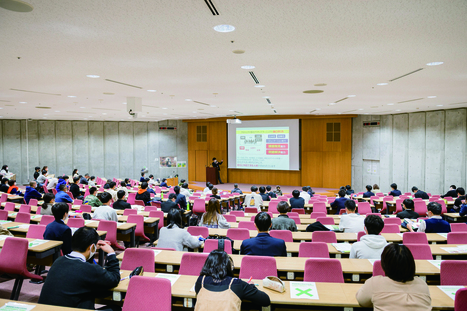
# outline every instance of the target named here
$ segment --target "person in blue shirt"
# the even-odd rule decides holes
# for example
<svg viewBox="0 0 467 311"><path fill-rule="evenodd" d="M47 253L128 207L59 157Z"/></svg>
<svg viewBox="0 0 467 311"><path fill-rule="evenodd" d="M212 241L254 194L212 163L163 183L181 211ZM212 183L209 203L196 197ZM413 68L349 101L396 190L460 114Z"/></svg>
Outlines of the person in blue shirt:
<svg viewBox="0 0 467 311"><path fill-rule="evenodd" d="M88 185L88 181L90 177L88 173L84 174L86 175L80 177L80 184Z"/></svg>
<svg viewBox="0 0 467 311"><path fill-rule="evenodd" d="M256 215L255 220L255 224L257 228L259 234L254 238L249 239L243 241L240 250L240 254L245 255L270 256L287 256L286 244L284 240L276 238L270 236L268 232L271 227L272 223L271 216L265 212L261 212Z"/></svg>
<svg viewBox="0 0 467 311"><path fill-rule="evenodd" d="M387 194L390 196L397 196L397 197L401 195L402 194L400 190L397 189L397 185L396 183L392 183L390 186L392 190L390 193Z"/></svg>
<svg viewBox="0 0 467 311"><path fill-rule="evenodd" d="M467 215L467 206L465 198L464 200L463 198L462 203L459 213L461 217L463 217Z"/></svg>
<svg viewBox="0 0 467 311"><path fill-rule="evenodd" d="M73 201L69 195L65 192L66 188L66 186L67 185L63 184L59 186L59 190L55 196L55 202L58 203L62 202L65 203L73 203Z"/></svg>
<svg viewBox="0 0 467 311"><path fill-rule="evenodd" d="M413 186L412 189L411 189L414 194L414 197L417 198L421 198L425 200L428 200L429 198L428 194L425 192L421 190L420 190L415 186Z"/></svg>
<svg viewBox="0 0 467 311"><path fill-rule="evenodd" d="M297 190L293 190L292 194L293 196L289 201L292 209L295 208L304 208L305 202L304 198L300 197L300 192Z"/></svg>
<svg viewBox="0 0 467 311"><path fill-rule="evenodd" d="M72 236L71 229L64 223L68 219L69 207L66 203L55 203L52 207L52 212L54 216L55 220L47 225L43 237L47 240L63 241L61 248L64 256L72 252L71 245Z"/></svg>
<svg viewBox="0 0 467 311"><path fill-rule="evenodd" d="M443 220L441 215L442 211L442 207L439 203L435 202L430 202L427 206L427 214L429 218L424 220L420 220L420 225L417 232L434 233L448 233L452 231L450 225L447 221ZM407 224L407 229L412 232L414 231L410 224Z"/></svg>
<svg viewBox="0 0 467 311"><path fill-rule="evenodd" d="M231 194L235 193L242 194L243 194L242 190L239 188L238 189L238 184L234 184L234 188L235 189L231 190Z"/></svg>
<svg viewBox="0 0 467 311"><path fill-rule="evenodd" d="M184 210L188 209L187 208L186 196L182 194L180 194L180 188L179 186L175 186L174 189L174 191L177 197L175 203L180 205L180 208Z"/></svg>
<svg viewBox="0 0 467 311"><path fill-rule="evenodd" d="M60 185L65 185L66 187L69 177L66 175L65 175L61 177L60 176L58 182L56 186L56 190L59 191Z"/></svg>
<svg viewBox="0 0 467 311"><path fill-rule="evenodd" d="M42 197L42 196L36 189L37 185L36 181L31 181L27 187L24 195L24 199L27 205L28 204L29 204L30 199L41 199Z"/></svg>
<svg viewBox="0 0 467 311"><path fill-rule="evenodd" d="M166 181L168 180L165 178L163 178L161 182L160 187L172 188L170 187L172 186L168 186Z"/></svg>
<svg viewBox="0 0 467 311"><path fill-rule="evenodd" d="M346 190L346 195L350 195L349 196L353 194L354 194L354 190L352 190L350 185L347 185L345 186Z"/></svg>
<svg viewBox="0 0 467 311"><path fill-rule="evenodd" d="M272 190L272 187L268 185L267 187L266 185L266 191L267 195L271 198L277 198L276 192L275 194Z"/></svg>
<svg viewBox="0 0 467 311"><path fill-rule="evenodd" d="M314 192L313 191L311 187L309 186L307 186L308 190L307 192L310 196L310 198L313 197Z"/></svg>
<svg viewBox="0 0 467 311"><path fill-rule="evenodd" d="M266 192L266 188L264 186L260 186L262 187L259 187L260 196L262 197L263 202L266 201L270 201L270 197Z"/></svg>
<svg viewBox="0 0 467 311"><path fill-rule="evenodd" d="M366 185L367 193L366 191L363 195L363 198L370 198L371 196L375 196L375 195L372 191L371 193L372 187L371 185Z"/></svg>
<svg viewBox="0 0 467 311"><path fill-rule="evenodd" d="M344 190L339 190L338 195L340 196L335 201L331 203L331 207L334 208L338 209L337 210L336 214L339 215L340 211L340 210L345 208L345 203L348 199L345 197L346 193L346 191Z"/></svg>
<svg viewBox="0 0 467 311"><path fill-rule="evenodd" d="M145 179L145 173L141 173L140 183L141 182L145 182L146 177Z"/></svg>

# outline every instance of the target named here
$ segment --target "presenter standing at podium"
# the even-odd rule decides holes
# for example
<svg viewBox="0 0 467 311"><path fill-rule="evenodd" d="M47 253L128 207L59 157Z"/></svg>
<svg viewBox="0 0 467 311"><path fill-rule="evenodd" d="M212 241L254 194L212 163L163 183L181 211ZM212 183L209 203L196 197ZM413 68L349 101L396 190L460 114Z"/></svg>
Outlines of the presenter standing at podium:
<svg viewBox="0 0 467 311"><path fill-rule="evenodd" d="M217 178L219 182L219 184L225 184L221 181L220 174L220 165L224 164L222 159L219 163L215 157L211 160L213 160L212 165L212 167L216 168L216 172Z"/></svg>

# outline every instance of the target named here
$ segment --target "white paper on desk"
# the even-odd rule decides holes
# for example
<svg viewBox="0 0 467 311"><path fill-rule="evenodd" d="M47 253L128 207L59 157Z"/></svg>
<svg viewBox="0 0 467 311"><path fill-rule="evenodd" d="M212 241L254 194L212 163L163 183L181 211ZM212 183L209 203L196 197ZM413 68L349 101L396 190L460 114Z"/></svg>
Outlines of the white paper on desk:
<svg viewBox="0 0 467 311"><path fill-rule="evenodd" d="M397 234L401 237L403 237L403 233L395 233Z"/></svg>
<svg viewBox="0 0 467 311"><path fill-rule="evenodd" d="M375 261L379 259L368 259L369 262L373 265L374 265Z"/></svg>
<svg viewBox="0 0 467 311"><path fill-rule="evenodd" d="M28 229L30 225L31 224L24 224L17 226L21 229Z"/></svg>
<svg viewBox="0 0 467 311"><path fill-rule="evenodd" d="M351 244L349 243L331 243L337 250L338 251L342 253L350 253L351 248Z"/></svg>
<svg viewBox="0 0 467 311"><path fill-rule="evenodd" d="M167 279L171 282L171 286L173 286L178 279L179 279L180 275L174 274L168 274L160 273L156 275L156 278L162 278Z"/></svg>
<svg viewBox="0 0 467 311"><path fill-rule="evenodd" d="M432 264L439 269L440 269L440 267L442 260L427 260L428 262Z"/></svg>
<svg viewBox="0 0 467 311"><path fill-rule="evenodd" d="M13 221L4 220L0 220L0 224L5 224L10 223Z"/></svg>
<svg viewBox="0 0 467 311"><path fill-rule="evenodd" d="M45 243L49 241L47 240L35 239L37 240L34 240L30 242L29 243L29 248L31 248Z"/></svg>
<svg viewBox="0 0 467 311"><path fill-rule="evenodd" d="M457 253L464 253L467 251L462 249L461 249L457 247L442 247L440 248L446 251L446 252L454 254Z"/></svg>
<svg viewBox="0 0 467 311"><path fill-rule="evenodd" d="M464 288L464 286L436 286L453 300L455 299L455 295L458 289Z"/></svg>
<svg viewBox="0 0 467 311"><path fill-rule="evenodd" d="M91 220L85 220L85 225L87 225L95 223L97 221Z"/></svg>
<svg viewBox="0 0 467 311"><path fill-rule="evenodd" d="M16 216L18 212L12 212L14 213L11 213L7 216Z"/></svg>
<svg viewBox="0 0 467 311"><path fill-rule="evenodd" d="M73 236L74 234L79 228L76 228L72 227L71 229L70 227L72 234Z"/></svg>
<svg viewBox="0 0 467 311"><path fill-rule="evenodd" d="M161 253L162 250L153 249L155 256L156 256L160 253Z"/></svg>
<svg viewBox="0 0 467 311"><path fill-rule="evenodd" d="M318 293L315 282L290 282L290 290L291 298L304 299L311 299L318 300L319 298Z"/></svg>
<svg viewBox="0 0 467 311"><path fill-rule="evenodd" d="M6 235L0 235L0 241L4 240L8 237L10 236Z"/></svg>
<svg viewBox="0 0 467 311"><path fill-rule="evenodd" d="M30 305L13 302L7 302L6 304L1 307L0 308L1 311L28 311L32 310L35 306L36 305Z"/></svg>
<svg viewBox="0 0 467 311"><path fill-rule="evenodd" d="M437 234L447 239L447 234L449 233L439 233Z"/></svg>

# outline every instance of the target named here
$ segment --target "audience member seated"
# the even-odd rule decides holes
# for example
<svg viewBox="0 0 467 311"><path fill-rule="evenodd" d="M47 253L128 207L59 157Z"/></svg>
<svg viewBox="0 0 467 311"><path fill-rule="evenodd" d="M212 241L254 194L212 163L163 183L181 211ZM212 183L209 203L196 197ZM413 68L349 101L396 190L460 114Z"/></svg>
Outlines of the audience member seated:
<svg viewBox="0 0 467 311"><path fill-rule="evenodd" d="M336 214L339 215L341 209L345 208L345 202L349 199L345 197L346 195L346 194L345 190L339 190L338 194L339 196L335 201L330 204L330 205L332 208L336 208L337 210Z"/></svg>
<svg viewBox="0 0 467 311"><path fill-rule="evenodd" d="M199 225L200 226L211 228L229 229L230 225L221 213L220 202L213 198L209 200L208 205L205 212L202 216Z"/></svg>
<svg viewBox="0 0 467 311"><path fill-rule="evenodd" d="M148 183L146 182L142 182L140 186L140 188L137 193L135 199L143 201L146 206L150 205L151 199L150 193L147 191L148 185Z"/></svg>
<svg viewBox="0 0 467 311"><path fill-rule="evenodd" d="M419 216L419 214L415 212L414 211L414 201L410 199L405 199L402 203L402 205L403 211L396 214L398 215L395 215L399 218L403 219L407 218L412 219L417 219Z"/></svg>
<svg viewBox="0 0 467 311"><path fill-rule="evenodd" d="M37 167L36 165L35 170L35 171L33 175L35 181L36 180L37 182L37 179L40 175L40 167Z"/></svg>
<svg viewBox="0 0 467 311"><path fill-rule="evenodd" d="M0 191L6 193L7 193L9 189L9 185L8 183L9 179L8 178L4 178L1 180Z"/></svg>
<svg viewBox="0 0 467 311"><path fill-rule="evenodd" d="M206 182L206 186L203 191L203 194L206 194L210 191L209 186L211 183L210 182Z"/></svg>
<svg viewBox="0 0 467 311"><path fill-rule="evenodd" d="M262 197L257 193L258 189L256 186L251 186L251 193L246 195L244 201L245 206L248 207L256 207L259 214L260 211L261 213L261 206L263 203Z"/></svg>
<svg viewBox="0 0 467 311"><path fill-rule="evenodd" d="M188 183L184 182L181 187L180 191L181 195L182 193L185 197L187 203L189 200L189 198L192 194L193 193L189 190L188 186L189 187Z"/></svg>
<svg viewBox="0 0 467 311"><path fill-rule="evenodd" d="M18 186L16 184L16 180L9 180L8 182L9 188L7 192L9 194L21 196L24 196L24 194L20 191Z"/></svg>
<svg viewBox="0 0 467 311"><path fill-rule="evenodd" d="M204 238L201 236L192 236L187 230L183 229L182 223L181 212L179 208L173 208L169 210L167 217L167 221L168 225L160 229L159 238L157 245L157 247L164 248L172 248L178 251L186 251L190 248L195 249L204 246Z"/></svg>
<svg viewBox="0 0 467 311"><path fill-rule="evenodd" d="M436 202L430 202L427 206L427 214L430 219L422 220L420 221L420 225L417 232L436 233L449 233L451 230L450 224L446 221L442 219L441 212L442 214L442 208L440 204ZM412 232L414 231L411 225L407 223L407 228Z"/></svg>
<svg viewBox="0 0 467 311"><path fill-rule="evenodd" d="M461 208L459 213L461 217L463 217L467 215L467 206L465 198L463 201L462 199L462 203Z"/></svg>
<svg viewBox="0 0 467 311"><path fill-rule="evenodd" d="M59 187L59 190L55 196L55 201L58 203L62 202L65 203L73 203L73 201L69 195L65 192L67 187L66 186L65 184L61 184Z"/></svg>
<svg viewBox="0 0 467 311"><path fill-rule="evenodd" d="M421 190L420 190L415 186L413 186L412 189L411 189L414 194L414 197L417 198L421 198L425 200L428 200L429 198L428 194L425 192Z"/></svg>
<svg viewBox="0 0 467 311"><path fill-rule="evenodd" d="M177 197L175 203L179 204L179 205L182 210L186 210L187 208L187 203L185 195L180 193L180 189L181 190L179 186L175 186L173 190ZM216 190L216 196L217 194L217 188ZM219 199L221 198L217 196Z"/></svg>
<svg viewBox="0 0 467 311"><path fill-rule="evenodd" d="M307 192L310 196L311 199L313 197L315 192L313 192L312 188L309 186L306 187L308 188Z"/></svg>
<svg viewBox="0 0 467 311"><path fill-rule="evenodd" d="M297 208L301 208L303 209L305 204L309 202L305 202L304 198L302 197L300 197L300 193L298 190L294 190L293 189L292 194L293 197L289 199L290 205L292 209Z"/></svg>
<svg viewBox="0 0 467 311"><path fill-rule="evenodd" d="M197 295L196 299L196 310L209 310L213 309L220 310L241 310L241 304L242 300L246 300L256 305L265 307L270 305L270 300L267 294L257 289L256 284L250 284L240 279L234 277L233 270L234 264L232 259L224 250L213 250L209 255L201 271L200 275L195 284L195 291Z"/></svg>
<svg viewBox="0 0 467 311"><path fill-rule="evenodd" d="M96 191L97 193L97 188L95 187L91 187L89 190L89 195L85 197L84 202L84 203L89 205L93 207L98 207L102 205L102 203L95 195Z"/></svg>
<svg viewBox="0 0 467 311"><path fill-rule="evenodd" d="M79 183L80 181L80 184L88 185L88 181L90 176L89 175L87 172L85 175L81 177Z"/></svg>
<svg viewBox="0 0 467 311"><path fill-rule="evenodd" d="M270 201L270 197L266 192L266 188L264 186L260 186L259 189L260 195L264 203L264 201Z"/></svg>
<svg viewBox="0 0 467 311"><path fill-rule="evenodd" d="M205 194L208 198L212 193L213 188L214 190L214 186L213 184L209 184L208 189L207 193L206 191Z"/></svg>
<svg viewBox="0 0 467 311"><path fill-rule="evenodd" d="M303 198L306 204L307 202L308 204L308 200L309 201L311 197L308 193L308 188L307 186L303 186L299 196Z"/></svg>
<svg viewBox="0 0 467 311"><path fill-rule="evenodd" d="M287 214L289 210L289 206L290 207L288 203L284 201L280 201L277 206L277 210L280 212L279 216L272 219L272 223L271 230L289 230L295 232L297 231L297 227L295 222L294 220L289 218Z"/></svg>
<svg viewBox="0 0 467 311"><path fill-rule="evenodd" d="M125 191L121 190L120 189L117 193L117 202L116 200L113 204L113 209L122 210L127 209L131 209L131 204L127 203L125 199Z"/></svg>
<svg viewBox="0 0 467 311"><path fill-rule="evenodd" d="M107 192L111 195L113 203L114 201L115 203L118 199L117 192L117 187L116 182L112 181L109 184L109 189L106 189L105 192Z"/></svg>
<svg viewBox="0 0 467 311"><path fill-rule="evenodd" d="M80 177L76 176L73 178L73 182L70 186L70 191L75 199L83 200L83 195L82 197L80 189L79 184L79 178Z"/></svg>
<svg viewBox="0 0 467 311"><path fill-rule="evenodd" d="M373 191L375 194L378 193L382 193L382 192L377 184L374 184L373 187Z"/></svg>
<svg viewBox="0 0 467 311"><path fill-rule="evenodd" d="M371 185L366 185L367 193L366 191L363 195L363 198L370 198L370 197L375 195L372 191L371 193L372 187Z"/></svg>
<svg viewBox="0 0 467 311"><path fill-rule="evenodd" d="M275 188L274 193L278 196L282 196L283 194L281 190L281 187L278 185L276 185L276 190Z"/></svg>
<svg viewBox="0 0 467 311"><path fill-rule="evenodd" d="M345 187L346 191L346 195L351 196L353 193L354 195L354 190L352 190L350 185L346 185Z"/></svg>
<svg viewBox="0 0 467 311"><path fill-rule="evenodd" d="M350 258L365 259L380 259L383 251L386 245L388 244L385 238L380 234L384 226L384 223L381 217L376 215L367 215L364 220L364 230L366 235L362 236L358 242L352 244L350 254Z"/></svg>
<svg viewBox="0 0 467 311"><path fill-rule="evenodd" d="M66 175L59 177L57 184L55 189L58 191L59 191L60 185L65 185L66 187L69 177Z"/></svg>
<svg viewBox="0 0 467 311"><path fill-rule="evenodd" d="M40 186L43 186L44 184L48 179L47 177L48 173L46 170L42 170L42 174L38 176L37 181Z"/></svg>
<svg viewBox="0 0 467 311"><path fill-rule="evenodd" d="M345 207L346 213L341 216L339 225L339 229L345 233L357 233L364 230L364 221L365 217L355 213L356 209L356 203L352 200L347 200L345 203Z"/></svg>
<svg viewBox="0 0 467 311"><path fill-rule="evenodd" d="M381 311L406 310L427 311L432 310L430 292L426 282L418 277L415 277L415 262L412 254L408 248L401 244L394 243L386 246L382 254L381 263L383 269L386 276L375 276L370 278L361 286L356 295L356 299L362 307L370 308Z"/></svg>
<svg viewBox="0 0 467 311"><path fill-rule="evenodd" d="M167 213L171 210L169 209L175 208L179 209L179 207L177 203L175 202L177 197L175 193L170 193L168 199L168 200L162 202L161 205L161 210L165 213Z"/></svg>
<svg viewBox="0 0 467 311"><path fill-rule="evenodd" d="M65 256L59 257L52 265L42 288L38 303L65 307L96 310L95 299L107 297L111 294L109 290L117 286L121 279L119 266L119 262L112 247L106 241L99 241L99 236L94 228L81 227L74 234L71 242L72 252ZM105 267L87 262L93 259L94 255L99 249L107 253ZM102 307L97 310L119 310L119 307Z"/></svg>
<svg viewBox="0 0 467 311"><path fill-rule="evenodd" d="M148 184L153 186L157 185L157 183L155 179L154 180L154 175L150 174L152 175L149 175L149 179Z"/></svg>
<svg viewBox="0 0 467 311"><path fill-rule="evenodd" d="M239 194L243 194L242 190L237 186L239 185L235 183L234 185L234 189L232 191L231 189L231 194L237 193Z"/></svg>
<svg viewBox="0 0 467 311"><path fill-rule="evenodd" d="M58 184L58 178L52 178L48 181L47 186L47 190L50 192L52 192L52 189L56 189L56 187Z"/></svg>
<svg viewBox="0 0 467 311"><path fill-rule="evenodd" d="M91 176L89 180L88 181L88 186L92 187L96 187L96 185L95 181L96 177L95 176Z"/></svg>
<svg viewBox="0 0 467 311"><path fill-rule="evenodd" d="M168 180L165 178L163 178L161 182L160 187L172 188L171 187L170 185L169 187L166 181Z"/></svg>
<svg viewBox="0 0 467 311"><path fill-rule="evenodd" d="M140 182L140 183L145 182L146 177L145 179L145 173L141 173Z"/></svg>
<svg viewBox="0 0 467 311"><path fill-rule="evenodd" d="M93 215L93 219L97 219L117 222L118 221L118 217L116 211L111 207L110 206L111 200L112 198L110 194L106 192L104 192L99 196L100 202L101 200L102 205L96 208Z"/></svg>
<svg viewBox="0 0 467 311"><path fill-rule="evenodd" d="M37 185L36 181L31 181L27 187L24 195L24 199L27 205L28 204L29 204L30 199L38 199L38 200L42 198L42 196L36 189Z"/></svg>
<svg viewBox="0 0 467 311"><path fill-rule="evenodd" d="M43 237L47 240L63 241L61 248L64 255L69 254L72 250L71 240L72 238L72 232L70 228L64 222L68 219L69 207L66 203L55 203L52 208L52 212L55 220L47 225Z"/></svg>
<svg viewBox="0 0 467 311"><path fill-rule="evenodd" d="M222 198L218 195L218 190L215 186L212 190L212 194L210 196L211 198L215 198L219 200Z"/></svg>
<svg viewBox="0 0 467 311"><path fill-rule="evenodd" d="M79 173L78 169L74 169L71 176L73 180L75 177L79 177L80 176Z"/></svg>
<svg viewBox="0 0 467 311"><path fill-rule="evenodd" d="M459 187L456 189L457 197L455 200L453 208L452 207L451 212L456 213L458 213L460 210L462 203L466 198L465 193L465 191L463 187Z"/></svg>
<svg viewBox="0 0 467 311"><path fill-rule="evenodd" d="M270 229L272 224L270 215L265 212L261 212L256 215L255 220L255 224L258 231L258 235L254 238L249 239L243 241L241 246L240 253L243 255L274 256L287 256L286 246L284 240L276 238L270 236L268 232Z"/></svg>
<svg viewBox="0 0 467 311"><path fill-rule="evenodd" d="M55 195L51 193L45 193L43 197L43 201L44 201L41 207L40 208L40 214L43 215L53 215L52 211L52 207L55 203Z"/></svg>
<svg viewBox="0 0 467 311"><path fill-rule="evenodd" d="M392 190L392 191L387 194L390 196L398 197L402 194L400 190L397 189L397 185L396 183L392 183L390 186Z"/></svg>
<svg viewBox="0 0 467 311"><path fill-rule="evenodd" d="M107 180L103 187L104 190L110 189L110 182L112 181L111 179L107 179Z"/></svg>
<svg viewBox="0 0 467 311"><path fill-rule="evenodd" d="M277 196L272 190L271 186L267 185L269 186L266 186L266 191L267 195L271 198L277 198Z"/></svg>
<svg viewBox="0 0 467 311"><path fill-rule="evenodd" d="M125 195L125 198L128 198L128 187L127 189L126 185L124 181L121 181L119 187L117 188L117 192L120 191L124 191ZM118 200L118 195L117 198Z"/></svg>
<svg viewBox="0 0 467 311"><path fill-rule="evenodd" d="M456 198L458 195L456 191L456 187L455 185L451 185L449 191L444 195L439 196L442 198L447 197L449 197Z"/></svg>

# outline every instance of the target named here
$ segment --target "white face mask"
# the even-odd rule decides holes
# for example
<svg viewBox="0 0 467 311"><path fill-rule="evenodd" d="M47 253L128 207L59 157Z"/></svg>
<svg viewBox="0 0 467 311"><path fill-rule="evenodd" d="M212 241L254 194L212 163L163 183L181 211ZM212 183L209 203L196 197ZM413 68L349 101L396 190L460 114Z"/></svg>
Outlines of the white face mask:
<svg viewBox="0 0 467 311"><path fill-rule="evenodd" d="M95 244L92 244L90 250L90 255L88 259L86 260L92 259L94 256L97 250L97 248ZM92 247L94 246L94 251L92 251Z"/></svg>

